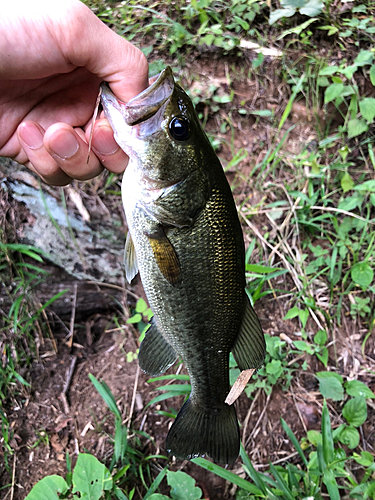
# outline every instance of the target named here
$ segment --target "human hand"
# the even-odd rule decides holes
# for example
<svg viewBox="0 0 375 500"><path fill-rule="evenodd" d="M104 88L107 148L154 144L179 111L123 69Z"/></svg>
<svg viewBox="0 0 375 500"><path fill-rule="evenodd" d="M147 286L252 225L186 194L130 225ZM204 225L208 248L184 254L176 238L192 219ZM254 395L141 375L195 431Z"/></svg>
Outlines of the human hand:
<svg viewBox="0 0 375 500"><path fill-rule="evenodd" d="M107 81L115 95L126 102L148 86L148 64L142 52L108 28L79 0L20 0L3 4L0 20L0 156L6 156L26 165L49 184L62 185L68 184L73 179L86 180L99 174L104 167L117 174L125 169L128 158L115 142L112 130L105 119L96 120L93 132L90 159L87 165L89 138L92 118L100 82Z"/></svg>

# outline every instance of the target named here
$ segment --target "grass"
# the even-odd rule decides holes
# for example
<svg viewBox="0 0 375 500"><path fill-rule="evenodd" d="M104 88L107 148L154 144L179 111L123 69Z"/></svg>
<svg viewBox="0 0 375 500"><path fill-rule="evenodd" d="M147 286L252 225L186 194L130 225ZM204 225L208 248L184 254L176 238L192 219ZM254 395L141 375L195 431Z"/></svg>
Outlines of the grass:
<svg viewBox="0 0 375 500"><path fill-rule="evenodd" d="M230 4L211 0L193 0L186 5L163 0L154 2L132 1L114 6L109 1L85 1L103 21L141 47L149 59L153 75L169 63L175 68L195 104L212 143L230 177L247 245L246 261L247 291L261 316L272 316L280 321L266 333L267 353L266 362L244 390L251 401L247 420L243 421L240 471L229 471L199 457L194 463L238 486L236 498L339 498L345 495L359 499L374 498L374 448L368 430L374 423L373 404L374 394L369 387L374 382L373 334L375 322L375 162L374 139L375 101L374 4L368 0L360 4L282 0L271 12L266 1L231 0ZM121 412L108 386L92 377L93 382L115 419L110 463L102 464L92 455L83 456L73 469L67 457L67 476L56 480L55 489L66 495L75 487L84 492L78 478L90 460L93 472L89 482L101 478L94 498L136 498L139 487L144 499L159 500L184 498L175 485L185 484L191 498L203 498L192 477L172 471L166 458L147 455L141 448L142 434L129 441L129 429L123 425ZM43 278L37 264L13 263L13 252L26 252L37 263L41 257L36 248L0 246L2 270L15 278L16 287L11 291L12 303L3 331L10 335L1 351L7 362L0 370L0 389L6 401L29 389L20 369L31 361L36 351L24 352L18 342L20 333L30 335L44 308L36 308L31 315L25 313L27 290ZM262 420L274 395L286 392L295 407L301 430L295 433L283 419L279 431L289 443L288 456L258 449ZM150 379L149 384L161 383L146 410L158 412L164 418L175 418L176 412L169 407L172 396L189 394L188 376L180 373ZM143 332L151 311L140 300L128 322ZM98 190L100 197L120 196L119 178L110 173ZM298 407L307 402L316 408L320 430L308 429ZM4 409L0 406L2 425L2 445L7 457L12 453L12 434ZM232 384L240 372L231 358L230 376ZM312 396L304 385L306 375L313 379L314 388ZM258 53L246 49L247 41L260 45ZM253 411L257 416L250 433L248 424ZM130 352L127 360L135 360L138 352ZM273 49L274 57L266 55L265 49ZM164 405L160 410L153 410L160 402Z"/></svg>

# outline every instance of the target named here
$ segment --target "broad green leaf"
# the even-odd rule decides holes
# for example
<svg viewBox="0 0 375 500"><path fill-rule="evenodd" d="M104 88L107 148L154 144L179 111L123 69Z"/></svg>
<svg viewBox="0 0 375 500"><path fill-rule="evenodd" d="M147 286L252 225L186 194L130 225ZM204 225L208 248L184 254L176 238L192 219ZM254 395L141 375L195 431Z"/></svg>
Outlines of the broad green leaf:
<svg viewBox="0 0 375 500"><path fill-rule="evenodd" d="M328 359L329 355L328 349L325 347L320 351L322 352L317 352L315 353L318 359L322 362L325 367L327 367L328 363Z"/></svg>
<svg viewBox="0 0 375 500"><path fill-rule="evenodd" d="M294 307L290 309L284 317L283 319L285 320L287 319L291 319L299 316L300 310L297 306L294 306Z"/></svg>
<svg viewBox="0 0 375 500"><path fill-rule="evenodd" d="M348 128L348 137L351 138L357 137L359 135L367 131L368 129L368 125L365 120L361 119L355 118L350 120L349 120L347 128Z"/></svg>
<svg viewBox="0 0 375 500"><path fill-rule="evenodd" d="M309 314L309 310L307 309L302 309L299 311L299 315L303 328L305 328L308 318Z"/></svg>
<svg viewBox="0 0 375 500"><path fill-rule="evenodd" d="M355 186L354 190L358 191L363 194L371 193L375 193L375 180L368 180L370 181L366 181L356 186Z"/></svg>
<svg viewBox="0 0 375 500"><path fill-rule="evenodd" d="M367 122L372 123L375 117L375 98L365 98L360 101L359 106L361 113L363 117Z"/></svg>
<svg viewBox="0 0 375 500"><path fill-rule="evenodd" d="M327 87L325 91L324 102L326 104L334 100L339 96L341 95L344 89L344 84L342 83L334 83Z"/></svg>
<svg viewBox="0 0 375 500"><path fill-rule="evenodd" d="M358 431L354 427L350 426L345 426L341 432L338 437L341 443L347 446L349 447L347 448L353 449L357 447L359 443L360 437Z"/></svg>
<svg viewBox="0 0 375 500"><path fill-rule="evenodd" d="M156 493L155 495L155 493L148 497L148 500L171 500L170 497L160 494Z"/></svg>
<svg viewBox="0 0 375 500"><path fill-rule="evenodd" d="M274 374L272 375L280 374L282 370L282 368L281 361L279 360L272 359L271 362L267 363L266 368L266 372L269 374Z"/></svg>
<svg viewBox="0 0 375 500"><path fill-rule="evenodd" d="M354 182L352 178L348 172L347 173L346 171L341 180L341 186L344 193L345 193L353 189L354 186Z"/></svg>
<svg viewBox="0 0 375 500"><path fill-rule="evenodd" d="M56 475L52 475L46 477L41 480L33 487L31 491L27 496L25 500L59 500L60 494L64 494L68 491L68 486L66 482L62 477Z"/></svg>
<svg viewBox="0 0 375 500"><path fill-rule="evenodd" d="M375 86L375 64L373 64L370 69L370 80L373 86Z"/></svg>
<svg viewBox="0 0 375 500"><path fill-rule="evenodd" d="M337 66L327 66L319 71L319 76L329 76L334 74L338 72L340 68Z"/></svg>
<svg viewBox="0 0 375 500"><path fill-rule="evenodd" d="M374 277L374 272L371 266L368 262L360 262L356 264L351 268L351 277L354 283L364 288L368 288L372 282Z"/></svg>
<svg viewBox="0 0 375 500"><path fill-rule="evenodd" d="M356 462L365 467L370 467L374 462L374 458L372 454L366 451L361 451L361 455L356 454L358 453L353 453L353 457Z"/></svg>
<svg viewBox="0 0 375 500"><path fill-rule="evenodd" d="M314 349L311 345L304 341L300 341L296 340L297 341L293 341L294 346L299 350L306 352L309 354L313 354L314 353Z"/></svg>
<svg viewBox="0 0 375 500"><path fill-rule="evenodd" d="M314 342L319 345L322 346L327 342L328 337L326 331L321 329L321 330L318 331L314 337Z"/></svg>
<svg viewBox="0 0 375 500"><path fill-rule="evenodd" d="M73 473L72 482L73 480L73 493L80 493L80 498L83 500L99 500L103 493L103 491L111 489L112 485L112 478L107 468L97 458L90 454L79 454Z"/></svg>
<svg viewBox="0 0 375 500"><path fill-rule="evenodd" d="M311 430L307 431L307 438L309 441L313 446L317 447L318 443L321 444L322 444L322 435L319 431L315 430Z"/></svg>
<svg viewBox="0 0 375 500"><path fill-rule="evenodd" d="M323 10L324 5L322 1L318 0L311 0L306 3L304 7L300 9L300 13L306 15L310 17L318 16Z"/></svg>
<svg viewBox="0 0 375 500"><path fill-rule="evenodd" d="M320 381L320 379L337 379L342 386L343 382L343 379L341 375L335 372L330 371L323 371L321 372L317 372L316 375Z"/></svg>
<svg viewBox="0 0 375 500"><path fill-rule="evenodd" d="M348 422L350 424L355 427L358 427L364 423L367 417L367 406L366 401L364 397L356 397L351 399L345 404L343 408L342 413L344 417Z"/></svg>
<svg viewBox="0 0 375 500"><path fill-rule="evenodd" d="M140 313L136 313L131 317L127 319L127 323L129 324L133 324L138 323L142 321L142 315Z"/></svg>
<svg viewBox="0 0 375 500"><path fill-rule="evenodd" d="M148 307L146 302L143 298L139 298L136 305L136 309L135 309L137 313L142 313L147 310Z"/></svg>
<svg viewBox="0 0 375 500"><path fill-rule="evenodd" d="M358 55L354 61L354 63L358 66L362 66L371 64L373 62L374 56L373 52L365 50L361 50Z"/></svg>
<svg viewBox="0 0 375 500"><path fill-rule="evenodd" d="M269 22L270 25L274 24L275 22L284 17L290 17L294 15L296 11L294 8L288 8L286 9L277 9L273 11L270 13Z"/></svg>
<svg viewBox="0 0 375 500"><path fill-rule="evenodd" d="M168 471L167 474L167 479L168 485L172 488L170 493L173 500L197 500L201 498L202 492L200 488L195 486L195 481L192 477L185 473L181 471L174 472Z"/></svg>
<svg viewBox="0 0 375 500"><path fill-rule="evenodd" d="M318 372L317 375L319 382L319 389L324 398L329 399L333 399L331 400L338 401L344 399L344 392L342 382L334 375L338 375L331 372Z"/></svg>
<svg viewBox="0 0 375 500"><path fill-rule="evenodd" d="M358 380L350 380L352 381L347 381L344 386L347 393L349 395L353 397L363 397L367 399L374 399L375 395L366 384Z"/></svg>

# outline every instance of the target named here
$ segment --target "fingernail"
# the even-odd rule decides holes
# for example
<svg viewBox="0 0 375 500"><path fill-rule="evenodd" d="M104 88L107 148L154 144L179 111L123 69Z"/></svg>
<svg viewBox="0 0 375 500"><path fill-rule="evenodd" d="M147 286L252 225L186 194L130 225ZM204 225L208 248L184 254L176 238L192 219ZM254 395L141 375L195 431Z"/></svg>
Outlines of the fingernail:
<svg viewBox="0 0 375 500"><path fill-rule="evenodd" d="M110 155L116 152L120 148L117 144L114 139L112 130L108 127L104 126L98 126L95 130L92 141L92 145L95 150L99 153L106 155Z"/></svg>
<svg viewBox="0 0 375 500"><path fill-rule="evenodd" d="M19 130L19 135L22 140L30 149L35 150L40 149L43 145L44 130L40 126L33 122L25 122L20 125Z"/></svg>
<svg viewBox="0 0 375 500"><path fill-rule="evenodd" d="M49 147L51 152L62 159L69 159L78 151L79 147L79 143L74 134L65 130L63 133L57 134L52 137Z"/></svg>

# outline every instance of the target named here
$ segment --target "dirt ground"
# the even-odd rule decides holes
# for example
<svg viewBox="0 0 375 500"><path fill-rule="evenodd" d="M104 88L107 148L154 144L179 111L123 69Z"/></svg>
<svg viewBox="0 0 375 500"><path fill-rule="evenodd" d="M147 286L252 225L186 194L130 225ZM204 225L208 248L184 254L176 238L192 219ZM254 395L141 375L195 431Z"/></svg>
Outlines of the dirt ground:
<svg viewBox="0 0 375 500"><path fill-rule="evenodd" d="M46 262L46 267L52 273L51 288L61 281L68 293L51 307L46 318L51 328L51 335L40 342L39 355L25 375L31 386L31 391L25 390L22 401L8 409L7 417L14 435L12 446L15 451L9 458L10 469L16 472L12 500L23 500L37 481L49 474L66 475L65 455L67 451L74 461L78 452L89 451L106 463L110 460L111 447L109 435L113 435L114 419L88 378L90 373L109 386L125 419L132 429L145 431L152 439L141 438L142 451L152 454L165 454L165 440L170 420L157 414L158 408L167 411L172 407L177 410L181 405L181 400L177 399L146 408L147 403L154 397L156 384L148 383L148 377L138 370L137 361L127 361L127 353L135 352L138 346L137 333L130 325L125 325L126 316L138 297L144 296L138 277L129 294L124 293L121 282L118 290L71 277L60 268ZM277 385L269 398L261 390L250 400L244 393L236 403L239 419L242 425L242 438L253 464L261 468L288 457L294 461L293 449L281 428L280 417L284 418L300 439L307 429L319 429L322 401L314 373L324 368L315 358L307 355L298 361L307 361L309 368L295 373L297 383L293 383L288 391ZM248 198L254 206L266 193L257 191L252 183L245 181L255 162L268 148L272 141L273 128L255 119L237 117L235 123L234 149L244 148L249 152L238 172L230 168L227 179L235 186L234 194L237 204ZM286 334L293 340L298 327L296 322L282 320L288 308L288 302L270 296L256 304L256 310L265 333L272 335ZM256 102L257 109L273 108L277 114L285 102L281 88L273 88L270 76L270 87L259 89L257 82L233 81L237 101ZM236 493L224 481L192 464L177 462L171 465L176 470L182 467L195 478L206 499L232 499ZM353 334L363 335L348 317L341 331L337 332L339 340L335 355L332 347L329 355L340 358L343 371L349 372L355 355L361 357ZM291 134L287 149L292 151L315 139L313 129L310 125L306 106L301 102L295 108L290 121L284 127L302 121ZM199 72L203 81L213 79L226 92L226 61L216 61ZM273 229L265 217L257 216L251 220L262 234ZM364 431L368 445L374 447L374 437L370 426L374 415L369 415ZM10 484L11 476L4 466L4 462L0 457L0 485ZM13 200L10 190L7 201L15 212L25 214L24 204ZM24 224L33 224L33 217L18 217L17 235L22 235ZM210 119L207 128L213 130L225 116L225 110ZM73 338L68 336L70 320L73 308L76 314ZM230 146L223 145L219 155L225 160L231 157ZM101 217L99 203L89 207L94 219L96 209ZM244 476L239 460L231 468ZM123 239L125 225L118 227L119 238ZM272 192L268 191L269 201L273 201ZM68 209L77 212L71 202ZM142 498L140 489L134 498ZM289 174L285 172L282 178L283 183ZM4 498L10 499L10 488ZM272 72L272 60L267 69ZM333 426L340 424L338 417ZM122 266L120 257L116 265ZM335 408L329 408L336 416Z"/></svg>

